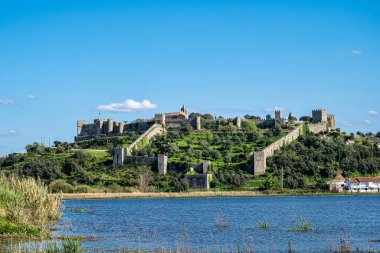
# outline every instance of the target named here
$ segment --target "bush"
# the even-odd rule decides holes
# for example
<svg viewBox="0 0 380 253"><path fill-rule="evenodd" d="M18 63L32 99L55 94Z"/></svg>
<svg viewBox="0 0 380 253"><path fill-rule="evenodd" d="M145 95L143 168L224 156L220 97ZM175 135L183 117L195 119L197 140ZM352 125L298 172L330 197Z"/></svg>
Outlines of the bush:
<svg viewBox="0 0 380 253"><path fill-rule="evenodd" d="M86 185L81 185L76 187L75 192L80 193L88 193L92 192L92 191L91 187L90 187Z"/></svg>
<svg viewBox="0 0 380 253"><path fill-rule="evenodd" d="M55 193L73 193L75 189L72 185L68 183L64 180L63 179L59 179L52 182L49 186L49 188L50 192Z"/></svg>

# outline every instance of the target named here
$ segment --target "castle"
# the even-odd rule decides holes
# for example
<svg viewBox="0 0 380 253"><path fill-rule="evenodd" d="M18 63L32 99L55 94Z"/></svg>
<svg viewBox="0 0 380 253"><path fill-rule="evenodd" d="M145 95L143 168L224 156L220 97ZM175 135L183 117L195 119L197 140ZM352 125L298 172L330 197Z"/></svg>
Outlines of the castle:
<svg viewBox="0 0 380 253"><path fill-rule="evenodd" d="M148 119L138 119L128 123L126 122L116 122L112 119L95 119L93 123L88 123L84 120L77 120L77 134L74 141L81 141L91 139L95 137L106 137L119 136L124 134L127 132L135 131L142 132L146 131L155 124L159 124L163 126L172 128L179 127L186 125L191 125L196 130L201 130L201 121L215 121L213 120L205 120L198 116L190 118L188 114L188 109L184 106L182 106L179 112L175 112L155 114L154 118ZM241 117L237 117L233 119L223 119L226 120L233 120L239 129L241 125Z"/></svg>
<svg viewBox="0 0 380 253"><path fill-rule="evenodd" d="M77 135L74 141L80 141L90 139L99 136L119 136L131 131L137 131L143 133L133 143L126 148L118 148L115 153L114 160L114 165L119 165L133 161L150 165L157 168L159 173L166 174L168 163L168 158L164 155L155 158L135 157L132 156L132 151L139 148L142 143L149 142L153 137L164 133L166 128L176 128L188 125L192 126L197 131L201 131L202 127L202 123L221 121L232 122L239 131L243 119L239 117L228 119L203 119L201 116L189 117L187 108L183 105L179 112L165 113L157 114L151 119L141 119L130 122L115 122L111 119L95 119L93 123L89 124L83 120L77 120ZM266 147L260 151L252 152L251 156L254 174L259 175L265 173L266 167L266 159L283 146L292 142L302 135L305 127L311 132L316 133L333 130L335 130L335 115L328 114L324 109L312 110L311 122L295 122L297 119L290 113L288 118L281 118L281 111L275 111L275 118L268 117L265 119L260 119L256 120L256 124L263 127L270 127L276 124L287 124L294 122L296 124L291 124L292 130L285 136ZM210 161L204 161L199 165L193 165L202 171L206 172ZM208 180L208 177L200 177L200 180ZM203 181L202 185L205 185Z"/></svg>

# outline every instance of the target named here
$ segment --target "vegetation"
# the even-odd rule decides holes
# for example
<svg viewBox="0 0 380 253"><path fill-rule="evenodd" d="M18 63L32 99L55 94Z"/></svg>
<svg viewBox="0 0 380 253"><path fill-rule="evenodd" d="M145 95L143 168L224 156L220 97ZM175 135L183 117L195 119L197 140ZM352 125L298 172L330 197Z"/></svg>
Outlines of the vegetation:
<svg viewBox="0 0 380 253"><path fill-rule="evenodd" d="M326 181L333 178L341 172L344 177L362 176L360 175L374 176L378 175L380 171L380 149L374 144L364 139L357 139L354 145L346 145L345 140L351 137L332 132L334 133L325 133L316 135L311 133L300 137L297 141L292 143L279 151L267 161L270 168L268 171L268 178L275 178L273 183L268 181L267 188L276 188L281 185L281 180L283 183L283 187L292 189L299 188L303 189L307 188L324 189L327 187Z"/></svg>
<svg viewBox="0 0 380 253"><path fill-rule="evenodd" d="M29 247L27 246L22 248L14 249L13 249L12 253L83 253L84 251L83 246L82 248L82 243L78 240L70 238L68 238L59 243L55 242L45 244L47 245L41 245L44 247Z"/></svg>
<svg viewBox="0 0 380 253"><path fill-rule="evenodd" d="M269 229L270 227L269 223L265 221L263 221L259 223L259 228L262 229Z"/></svg>
<svg viewBox="0 0 380 253"><path fill-rule="evenodd" d="M295 227L289 228L289 231L305 232L309 232L313 229L309 220L304 218L300 218L302 219L297 219L295 222Z"/></svg>
<svg viewBox="0 0 380 253"><path fill-rule="evenodd" d="M202 131L194 131L192 127L169 128L165 135L159 136L141 146L139 150L134 150L133 155L148 157L156 157L160 154L166 154L169 158L169 166L167 175L160 175L151 169L137 164L113 165L113 154L116 146L127 146L138 137L139 133L133 132L117 137L106 137L73 143L55 141L51 148L36 143L26 146L27 154L12 154L4 158L0 158L0 174L7 175L15 174L32 177L49 186L49 191L53 193L97 193L143 191L176 192L189 190L184 176L189 173L197 174L196 166L204 160L213 161L207 171L212 174L211 188L223 190L282 190L286 189L327 190L326 182L341 173L344 177L363 176L377 176L380 172L380 149L368 140L379 134L365 133L348 134L335 132L317 134L307 133L307 128L298 140L284 147L267 160L267 174L254 177L251 158L252 152L261 150L288 133L291 126L260 126L255 123L259 118L247 114L239 131L231 120L206 121L211 115L198 115L205 119ZM345 140L354 140L356 144L346 145ZM311 120L307 117L300 117L307 122Z"/></svg>
<svg viewBox="0 0 380 253"><path fill-rule="evenodd" d="M49 230L49 226L51 222L60 218L61 205L60 196L58 195L48 195L48 189L42 183L30 178L20 178L16 176L5 177L3 176L0 180L0 206L2 210L0 220L0 234L4 235L21 234L28 236L46 236Z"/></svg>

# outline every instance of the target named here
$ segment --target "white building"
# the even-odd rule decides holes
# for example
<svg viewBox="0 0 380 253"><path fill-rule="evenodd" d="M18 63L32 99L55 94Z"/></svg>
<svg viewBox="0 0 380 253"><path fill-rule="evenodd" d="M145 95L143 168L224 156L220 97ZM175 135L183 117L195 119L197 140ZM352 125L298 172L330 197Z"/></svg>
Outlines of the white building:
<svg viewBox="0 0 380 253"><path fill-rule="evenodd" d="M368 178L363 178L365 177L361 178L350 178L345 181L345 183L347 186L348 191L355 192L380 192L380 177Z"/></svg>

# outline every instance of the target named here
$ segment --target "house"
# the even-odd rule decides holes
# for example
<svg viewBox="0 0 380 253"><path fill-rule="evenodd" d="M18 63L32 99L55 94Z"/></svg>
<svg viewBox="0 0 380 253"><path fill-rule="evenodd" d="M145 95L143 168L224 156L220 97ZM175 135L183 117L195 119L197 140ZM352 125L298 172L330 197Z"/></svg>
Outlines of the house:
<svg viewBox="0 0 380 253"><path fill-rule="evenodd" d="M345 183L347 186L347 190L353 192L380 192L380 177L375 177L371 178L365 177L360 177L355 178L350 178L346 179Z"/></svg>
<svg viewBox="0 0 380 253"><path fill-rule="evenodd" d="M345 178L340 174L336 176L332 181L328 181L327 183L329 186L330 191L337 192L341 192L343 191L345 186L346 186L345 182Z"/></svg>
<svg viewBox="0 0 380 253"><path fill-rule="evenodd" d="M355 141L350 139L347 139L345 142L346 145L351 145L355 144Z"/></svg>

